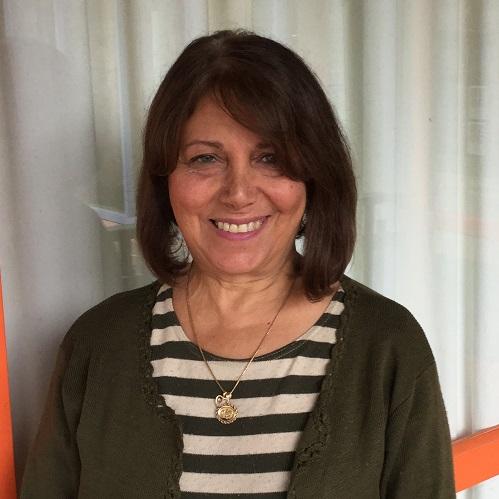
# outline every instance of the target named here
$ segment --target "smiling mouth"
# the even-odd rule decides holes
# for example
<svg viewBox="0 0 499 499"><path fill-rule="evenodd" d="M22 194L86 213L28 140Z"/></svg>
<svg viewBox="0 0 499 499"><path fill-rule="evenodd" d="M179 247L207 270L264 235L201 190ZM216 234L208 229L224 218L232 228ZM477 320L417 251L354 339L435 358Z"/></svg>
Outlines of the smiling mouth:
<svg viewBox="0 0 499 499"><path fill-rule="evenodd" d="M210 219L210 221L216 228L225 232L236 233L244 233L253 232L257 230L261 227L268 217L262 217L264 218L257 219L248 223L238 224L231 223Z"/></svg>

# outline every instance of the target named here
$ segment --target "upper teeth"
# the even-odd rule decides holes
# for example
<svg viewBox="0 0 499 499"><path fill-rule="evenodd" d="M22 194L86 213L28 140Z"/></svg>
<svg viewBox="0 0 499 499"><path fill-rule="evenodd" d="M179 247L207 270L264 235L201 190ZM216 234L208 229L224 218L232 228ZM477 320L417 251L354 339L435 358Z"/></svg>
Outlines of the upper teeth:
<svg viewBox="0 0 499 499"><path fill-rule="evenodd" d="M215 222L218 228L225 231L233 233L242 233L254 231L260 228L263 222L261 219L256 221L245 224L230 224L226 222Z"/></svg>

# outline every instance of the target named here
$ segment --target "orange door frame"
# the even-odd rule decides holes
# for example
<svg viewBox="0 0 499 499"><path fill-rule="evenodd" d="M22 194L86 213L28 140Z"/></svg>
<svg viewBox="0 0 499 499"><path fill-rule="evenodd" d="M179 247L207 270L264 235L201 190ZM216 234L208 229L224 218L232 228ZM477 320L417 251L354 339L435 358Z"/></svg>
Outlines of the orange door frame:
<svg viewBox="0 0 499 499"><path fill-rule="evenodd" d="M3 499L16 499L16 487L14 459L12 431L11 412L9 390L7 360L5 332L5 325L3 309L2 290L1 274L0 277L0 497Z"/></svg>
<svg viewBox="0 0 499 499"><path fill-rule="evenodd" d="M472 487L499 474L499 425L480 431L470 436L453 441L453 454L456 488L456 492Z"/></svg>

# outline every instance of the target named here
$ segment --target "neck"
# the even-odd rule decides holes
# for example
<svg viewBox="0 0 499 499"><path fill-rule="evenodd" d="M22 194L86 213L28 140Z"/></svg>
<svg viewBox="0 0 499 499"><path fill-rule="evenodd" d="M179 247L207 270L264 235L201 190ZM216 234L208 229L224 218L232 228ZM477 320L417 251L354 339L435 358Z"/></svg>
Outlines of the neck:
<svg viewBox="0 0 499 499"><path fill-rule="evenodd" d="M189 281L189 293L192 301L198 303L201 307L204 303L219 317L231 317L235 314L240 315L260 313L265 310L275 310L281 303L294 281L293 261L291 257L272 272L264 275L256 276L221 276L204 270L198 267L195 262L191 265Z"/></svg>

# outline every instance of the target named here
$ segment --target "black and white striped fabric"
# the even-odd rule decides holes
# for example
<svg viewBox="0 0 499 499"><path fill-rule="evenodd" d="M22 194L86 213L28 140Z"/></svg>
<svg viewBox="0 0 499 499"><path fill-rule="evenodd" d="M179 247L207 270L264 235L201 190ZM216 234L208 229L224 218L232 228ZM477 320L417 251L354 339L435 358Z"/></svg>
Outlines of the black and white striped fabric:
<svg viewBox="0 0 499 499"><path fill-rule="evenodd" d="M237 498L274 499L286 496L295 450L308 417L316 401L336 337L339 317L344 308L344 291L340 288L316 324L295 341L273 352L256 357L233 394L232 401L239 411L238 419L230 424L222 424L215 417L215 397L221 393L202 359L197 346L188 339L181 327L172 305L172 289L164 284L159 290L153 311L151 340L153 373L159 392L181 421L184 441L183 470L180 481L182 497L192 499L199 498L230 499ZM230 390L246 364L244 360L225 359L206 352L206 357L222 387Z"/></svg>

